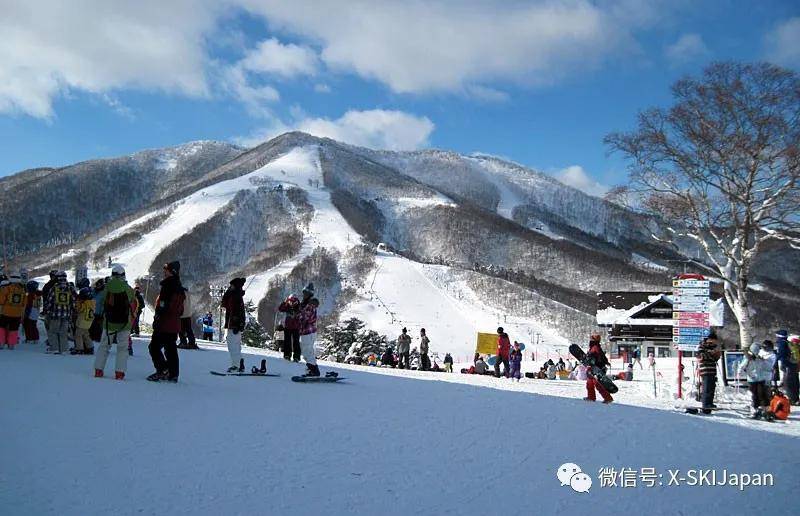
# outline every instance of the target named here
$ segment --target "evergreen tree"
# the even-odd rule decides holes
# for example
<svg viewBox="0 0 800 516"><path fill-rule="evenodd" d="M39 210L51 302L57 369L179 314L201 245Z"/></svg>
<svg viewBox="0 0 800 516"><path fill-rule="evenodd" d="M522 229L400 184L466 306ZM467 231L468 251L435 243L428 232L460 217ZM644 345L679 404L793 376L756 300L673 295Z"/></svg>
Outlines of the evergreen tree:
<svg viewBox="0 0 800 516"><path fill-rule="evenodd" d="M256 308L252 301L248 301L245 306L247 321L244 329L242 333L242 344L249 347L268 348L270 341L268 334L259 322L257 318L253 315L256 310Z"/></svg>

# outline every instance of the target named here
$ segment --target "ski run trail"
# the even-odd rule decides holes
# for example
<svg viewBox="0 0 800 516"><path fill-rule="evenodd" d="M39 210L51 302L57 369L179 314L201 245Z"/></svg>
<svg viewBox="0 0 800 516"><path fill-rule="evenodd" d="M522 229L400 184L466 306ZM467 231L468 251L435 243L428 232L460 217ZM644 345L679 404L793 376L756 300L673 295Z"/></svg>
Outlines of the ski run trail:
<svg viewBox="0 0 800 516"><path fill-rule="evenodd" d="M215 377L209 371L227 366L228 355L222 346L202 344L203 351L180 351L181 375L179 384L153 384L143 378L153 371L145 339L135 339L126 381L92 378L93 357L44 355L42 344L21 343L15 351L0 350L0 387L3 391L0 425L5 431L0 443L0 509L7 515L182 514L190 515L311 514L405 515L409 514L504 515L557 514L655 514L797 514L797 468L800 463L800 421L795 414L786 424L744 420L733 411L713 416L692 416L671 409L666 401L648 399L646 375L634 382L622 382L614 404L586 403L582 382L526 380L520 382L467 375L394 370L334 364L347 379L336 384L294 384L289 377L302 371L303 365L286 362L271 351L244 349L248 369L266 355L269 372L282 374L279 378ZM716 470L718 482L732 474L771 474L773 486L669 485L671 469L686 478L694 471ZM629 468L638 473L649 467L662 476L651 488L641 480L633 487L602 485L601 468ZM587 494L561 485L555 472L564 463L576 463L593 481ZM321 361L323 373L335 366Z"/></svg>

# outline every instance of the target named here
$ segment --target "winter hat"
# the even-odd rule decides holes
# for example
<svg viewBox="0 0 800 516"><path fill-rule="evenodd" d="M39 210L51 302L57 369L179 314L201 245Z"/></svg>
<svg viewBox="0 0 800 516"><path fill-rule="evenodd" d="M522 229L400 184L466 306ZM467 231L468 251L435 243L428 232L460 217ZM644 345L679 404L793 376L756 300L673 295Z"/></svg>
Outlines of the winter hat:
<svg viewBox="0 0 800 516"><path fill-rule="evenodd" d="M123 266L119 264L115 264L111 269L112 276L124 276L125 274L125 270Z"/></svg>
<svg viewBox="0 0 800 516"><path fill-rule="evenodd" d="M229 283L232 287L240 288L246 283L246 279L239 277L241 278L236 278L232 279Z"/></svg>
<svg viewBox="0 0 800 516"><path fill-rule="evenodd" d="M21 284L22 281L20 276L21 275L12 273L9 278L10 283L15 284Z"/></svg>
<svg viewBox="0 0 800 516"><path fill-rule="evenodd" d="M39 289L38 288L38 282L34 281L35 280L31 280L27 282L26 287L27 292L34 292Z"/></svg>
<svg viewBox="0 0 800 516"><path fill-rule="evenodd" d="M58 273L58 271L54 269L49 271L49 277L51 278L55 278Z"/></svg>
<svg viewBox="0 0 800 516"><path fill-rule="evenodd" d="M405 328L402 328L402 333L407 333L407 328L403 327Z"/></svg>
<svg viewBox="0 0 800 516"><path fill-rule="evenodd" d="M777 332L776 331L776 336L784 339L788 337L788 331L784 329L782 329Z"/></svg>
<svg viewBox="0 0 800 516"><path fill-rule="evenodd" d="M91 299L92 297L92 293L90 288L86 287L80 289L79 294L79 298L85 300Z"/></svg>
<svg viewBox="0 0 800 516"><path fill-rule="evenodd" d="M90 279L85 277L78 281L77 286L80 290L80 288L89 287L90 285Z"/></svg>
<svg viewBox="0 0 800 516"><path fill-rule="evenodd" d="M767 339L765 339L762 343L762 348L766 350L773 350L774 346L774 344L771 340Z"/></svg>
<svg viewBox="0 0 800 516"><path fill-rule="evenodd" d="M754 356L758 355L761 349L761 346L757 343L752 343L749 349L750 353Z"/></svg>
<svg viewBox="0 0 800 516"><path fill-rule="evenodd" d="M793 343L797 343L800 342L800 336L794 335L792 335L789 339L789 341Z"/></svg>
<svg viewBox="0 0 800 516"><path fill-rule="evenodd" d="M55 276L57 279L61 279L66 280L67 276L66 272L64 271L58 271Z"/></svg>
<svg viewBox="0 0 800 516"><path fill-rule="evenodd" d="M169 262L164 265L164 267L174 275L179 275L180 273L180 262L176 260L176 261Z"/></svg>
<svg viewBox="0 0 800 516"><path fill-rule="evenodd" d="M504 331L503 327L498 327L497 329L497 333L500 334L504 333Z"/></svg>
<svg viewBox="0 0 800 516"><path fill-rule="evenodd" d="M302 293L307 294L305 293L313 295L315 292L314 286L312 282L309 282L306 287L302 290Z"/></svg>

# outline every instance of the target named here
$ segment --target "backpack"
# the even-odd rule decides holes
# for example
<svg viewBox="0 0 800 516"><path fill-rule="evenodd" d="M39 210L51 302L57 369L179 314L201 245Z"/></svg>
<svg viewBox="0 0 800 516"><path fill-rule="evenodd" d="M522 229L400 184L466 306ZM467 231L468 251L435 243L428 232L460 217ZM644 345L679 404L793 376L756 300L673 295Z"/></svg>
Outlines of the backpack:
<svg viewBox="0 0 800 516"><path fill-rule="evenodd" d="M24 306L26 299L25 290L20 286L16 286L12 285L10 294L7 300L7 305L18 308Z"/></svg>
<svg viewBox="0 0 800 516"><path fill-rule="evenodd" d="M64 311L69 310L70 292L68 288L63 288L58 286L54 286L54 303L55 307Z"/></svg>
<svg viewBox="0 0 800 516"><path fill-rule="evenodd" d="M776 419L783 420L787 420L790 413L790 404L788 398L777 392L772 398L770 403L769 412L773 414Z"/></svg>
<svg viewBox="0 0 800 516"><path fill-rule="evenodd" d="M105 297L104 308L105 317L108 324L118 324L125 325L129 322L131 315L130 306L130 302L126 292L107 292Z"/></svg>

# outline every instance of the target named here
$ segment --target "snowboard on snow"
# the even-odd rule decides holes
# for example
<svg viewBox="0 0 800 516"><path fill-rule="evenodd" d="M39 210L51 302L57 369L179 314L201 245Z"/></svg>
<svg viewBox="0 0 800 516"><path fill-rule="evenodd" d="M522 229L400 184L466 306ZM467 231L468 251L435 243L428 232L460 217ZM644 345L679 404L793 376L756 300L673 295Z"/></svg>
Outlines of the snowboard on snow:
<svg viewBox="0 0 800 516"><path fill-rule="evenodd" d="M266 359L261 360L260 368L253 366L250 372L245 372L244 367L244 359L241 359L239 369L238 371L227 372L211 371L209 372L213 375L222 376L251 376L274 377L279 377L281 374L267 373L266 364Z"/></svg>
<svg viewBox="0 0 800 516"><path fill-rule="evenodd" d="M775 419L774 414L768 413L759 418L754 418L747 413L739 410L728 407L719 407L707 409L710 413L708 414L704 413L702 407L685 407L684 412L688 414L697 415L710 415L718 411L723 411L736 414L743 418L747 418L755 420L759 420L769 422L786 422L784 421Z"/></svg>
<svg viewBox="0 0 800 516"><path fill-rule="evenodd" d="M338 376L338 373L333 372L329 372L324 376L293 376L291 379L292 381L300 383L334 383L340 380L343 380L347 378Z"/></svg>
<svg viewBox="0 0 800 516"><path fill-rule="evenodd" d="M611 394L618 392L618 388L611 378L605 374L603 372L601 368L595 365L594 359L590 357L583 351L581 347L576 344L571 344L569 347L569 352L580 362L589 368L591 373L606 390Z"/></svg>
<svg viewBox="0 0 800 516"><path fill-rule="evenodd" d="M246 376L269 377L280 377L280 374L273 373L269 373L237 372L230 372L210 371L210 374L218 376Z"/></svg>

